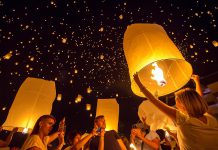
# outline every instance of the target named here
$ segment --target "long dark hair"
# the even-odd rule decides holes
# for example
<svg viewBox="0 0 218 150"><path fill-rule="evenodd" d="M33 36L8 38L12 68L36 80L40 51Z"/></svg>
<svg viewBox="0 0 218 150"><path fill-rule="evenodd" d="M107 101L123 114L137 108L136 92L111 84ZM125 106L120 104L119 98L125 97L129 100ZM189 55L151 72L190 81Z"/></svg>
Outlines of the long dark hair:
<svg viewBox="0 0 218 150"><path fill-rule="evenodd" d="M40 117L35 124L31 134L29 135L34 135L39 133L40 126L39 125L40 121L43 121L47 119L53 119L56 123L56 119L51 115L44 115Z"/></svg>
<svg viewBox="0 0 218 150"><path fill-rule="evenodd" d="M73 141L77 134L78 135L79 133L80 137L82 135L80 131L75 130L71 130L73 131L70 131L67 138L70 145L72 140L73 143Z"/></svg>

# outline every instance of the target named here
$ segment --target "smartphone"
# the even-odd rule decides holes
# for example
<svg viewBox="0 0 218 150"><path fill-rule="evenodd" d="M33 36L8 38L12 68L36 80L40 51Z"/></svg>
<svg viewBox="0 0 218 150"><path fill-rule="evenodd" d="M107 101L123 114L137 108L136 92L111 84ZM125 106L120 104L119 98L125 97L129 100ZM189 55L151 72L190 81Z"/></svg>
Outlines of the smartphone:
<svg viewBox="0 0 218 150"><path fill-rule="evenodd" d="M101 128L99 127L96 132L101 132Z"/></svg>

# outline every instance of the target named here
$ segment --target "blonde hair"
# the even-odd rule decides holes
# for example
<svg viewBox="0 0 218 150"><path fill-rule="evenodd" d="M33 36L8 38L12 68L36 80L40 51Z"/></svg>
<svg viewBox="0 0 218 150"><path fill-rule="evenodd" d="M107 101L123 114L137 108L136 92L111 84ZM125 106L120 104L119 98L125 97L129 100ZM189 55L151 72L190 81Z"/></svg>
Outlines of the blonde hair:
<svg viewBox="0 0 218 150"><path fill-rule="evenodd" d="M202 115L208 111L208 106L206 101L194 90L189 88L185 88L185 89L180 90L177 92L175 94L176 99L181 102L184 106L186 111L189 116L198 118L204 116Z"/></svg>

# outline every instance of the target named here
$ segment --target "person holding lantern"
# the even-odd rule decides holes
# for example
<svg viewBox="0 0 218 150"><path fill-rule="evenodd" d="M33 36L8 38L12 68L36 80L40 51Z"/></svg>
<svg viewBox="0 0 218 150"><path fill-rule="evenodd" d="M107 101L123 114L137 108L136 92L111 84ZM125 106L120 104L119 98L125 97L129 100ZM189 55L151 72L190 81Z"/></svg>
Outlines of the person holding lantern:
<svg viewBox="0 0 218 150"><path fill-rule="evenodd" d="M44 115L40 117L35 124L35 125L32 132L28 138L26 140L21 148L21 150L47 150L47 145L53 141L57 138L59 139L59 144L56 148L56 150L61 150L64 144L64 132L63 130L65 125L64 118L60 123L59 130L51 135L49 135L49 134L52 129L54 124L55 124L56 120L53 116L49 115Z"/></svg>
<svg viewBox="0 0 218 150"><path fill-rule="evenodd" d="M12 128L14 129L10 132L5 141L4 140L0 140L0 147L7 147L10 143L13 137L14 133L16 133L18 130L17 126L16 128ZM4 129L2 128L4 127L0 126L0 132Z"/></svg>
<svg viewBox="0 0 218 150"><path fill-rule="evenodd" d="M146 117L142 117L142 122L144 123L135 124L133 128L131 130L130 141L136 146L138 150L150 150L157 149L155 150L161 149L160 145L160 141L162 140L159 135L158 135L156 131L154 131L150 130L150 126L146 123Z"/></svg>
<svg viewBox="0 0 218 150"><path fill-rule="evenodd" d="M201 97L202 93L200 91L200 84L198 75L192 77L196 84L196 91L192 89L188 88L182 89L175 93L176 108L171 107L167 105L159 100L142 85L138 73L134 74L134 79L143 94L157 107L176 123L177 127L177 135L179 146L181 150L189 150L194 149L199 150L208 149L213 150L217 149L218 145L218 122L214 117L207 113L208 109L208 106L205 100Z"/></svg>

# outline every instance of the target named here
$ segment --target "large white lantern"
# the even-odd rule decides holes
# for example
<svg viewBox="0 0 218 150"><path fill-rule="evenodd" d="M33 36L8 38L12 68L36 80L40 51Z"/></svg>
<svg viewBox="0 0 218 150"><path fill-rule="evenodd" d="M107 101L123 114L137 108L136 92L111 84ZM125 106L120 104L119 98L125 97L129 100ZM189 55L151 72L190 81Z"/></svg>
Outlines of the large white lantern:
<svg viewBox="0 0 218 150"><path fill-rule="evenodd" d="M113 130L118 131L119 112L119 105L116 100L117 99L98 99L96 112L96 116L103 115L104 115L106 122L106 128L107 132L109 130Z"/></svg>
<svg viewBox="0 0 218 150"><path fill-rule="evenodd" d="M138 73L143 85L150 91L154 94L158 92L158 96L163 96L173 92L179 89L183 86L189 81L192 74L192 67L184 58L179 50L171 40L168 36L163 27L157 24L133 24L128 26L125 32L123 46L124 44L124 51L129 70L129 73L131 81L131 88L134 93L139 96L144 96L134 81L133 78L134 73L138 72Z"/></svg>
<svg viewBox="0 0 218 150"><path fill-rule="evenodd" d="M138 111L138 115L141 121L142 119L143 121L142 117L146 118L146 124L150 126L150 128L152 131L156 131L157 129L161 129L170 128L168 129L176 131L176 128L174 124L170 118L169 118L162 112L153 104L148 100L144 101L139 105Z"/></svg>
<svg viewBox="0 0 218 150"><path fill-rule="evenodd" d="M14 100L12 105L9 111L9 113L5 122L2 126L8 130L14 129L13 128L13 127L17 127L21 128L18 130L31 130L39 117L46 114L50 114L51 113L52 105L53 101L55 100L56 94L55 82L42 79L32 78L28 77L23 83L19 89Z"/></svg>

